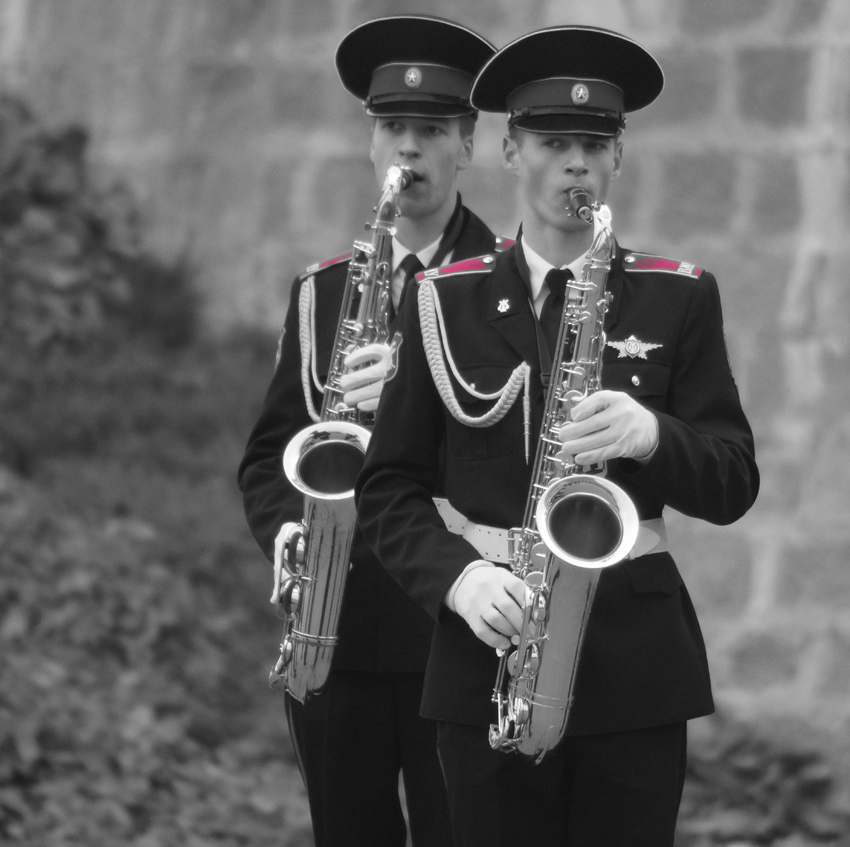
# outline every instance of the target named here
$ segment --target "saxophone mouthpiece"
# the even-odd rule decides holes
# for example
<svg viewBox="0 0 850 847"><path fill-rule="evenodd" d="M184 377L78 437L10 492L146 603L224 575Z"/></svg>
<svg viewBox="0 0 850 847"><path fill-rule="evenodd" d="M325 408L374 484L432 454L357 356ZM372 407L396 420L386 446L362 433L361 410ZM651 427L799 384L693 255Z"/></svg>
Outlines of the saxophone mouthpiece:
<svg viewBox="0 0 850 847"><path fill-rule="evenodd" d="M579 187L573 187L568 193L568 209L577 217L589 224L593 222L592 207L592 200L586 189Z"/></svg>
<svg viewBox="0 0 850 847"><path fill-rule="evenodd" d="M400 186L401 190L406 190L411 185L413 181L413 177L412 173L409 169L405 168L401 168L401 177Z"/></svg>

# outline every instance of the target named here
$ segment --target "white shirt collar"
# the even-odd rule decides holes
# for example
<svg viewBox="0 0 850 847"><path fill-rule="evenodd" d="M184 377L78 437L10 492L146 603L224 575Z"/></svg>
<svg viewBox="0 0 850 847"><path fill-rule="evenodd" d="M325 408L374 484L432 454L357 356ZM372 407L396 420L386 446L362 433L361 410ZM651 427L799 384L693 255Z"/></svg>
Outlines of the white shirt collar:
<svg viewBox="0 0 850 847"><path fill-rule="evenodd" d="M532 301L538 317L544 301L549 292L543 288L546 274L555 267L530 247L523 235L521 241L523 251L529 271L532 294ZM570 263L560 267L564 269L568 269L572 271L575 278L579 279L586 254L582 254Z"/></svg>
<svg viewBox="0 0 850 847"><path fill-rule="evenodd" d="M404 280L399 267L404 258L412 252L402 245L393 236L392 243L392 263L393 270L391 278L391 297L394 308L398 308L401 297ZM442 238L442 234L433 242L415 254L424 267L427 268L437 251ZM443 264L448 264L451 259L451 250L444 259Z"/></svg>
<svg viewBox="0 0 850 847"><path fill-rule="evenodd" d="M435 241L416 253L417 257L426 269L436 253L442 238L442 233ZM397 271L401 262L406 256L412 252L405 247L393 236L392 244L393 275Z"/></svg>

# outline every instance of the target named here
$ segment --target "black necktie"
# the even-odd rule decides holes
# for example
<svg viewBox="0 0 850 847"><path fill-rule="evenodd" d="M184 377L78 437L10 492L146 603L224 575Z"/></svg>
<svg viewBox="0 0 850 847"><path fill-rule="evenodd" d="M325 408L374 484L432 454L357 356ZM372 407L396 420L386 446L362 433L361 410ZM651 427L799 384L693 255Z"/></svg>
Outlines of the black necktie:
<svg viewBox="0 0 850 847"><path fill-rule="evenodd" d="M555 347L564 309L566 283L574 277L569 269L557 269L553 268L546 275L544 282L550 289L542 307L539 320L551 357L556 356Z"/></svg>
<svg viewBox="0 0 850 847"><path fill-rule="evenodd" d="M409 253L402 261L399 266L403 274L403 282L398 307L395 311L399 315L405 299L406 294L412 280L416 274L424 270L424 266L418 258L415 253Z"/></svg>

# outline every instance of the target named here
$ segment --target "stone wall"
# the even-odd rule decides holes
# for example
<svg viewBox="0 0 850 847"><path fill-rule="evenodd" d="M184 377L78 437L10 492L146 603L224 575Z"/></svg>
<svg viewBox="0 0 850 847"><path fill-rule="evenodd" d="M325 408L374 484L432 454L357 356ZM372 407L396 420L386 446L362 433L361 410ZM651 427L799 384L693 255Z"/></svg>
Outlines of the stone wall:
<svg viewBox="0 0 850 847"><path fill-rule="evenodd" d="M371 17L413 10L451 17L475 28L498 46L531 29L570 21L606 26L631 34L654 52L667 72L668 86L658 103L629 119L624 174L609 197L620 242L711 268L721 283L730 356L756 435L764 486L757 507L731 528L714 528L673 514L668 517L673 547L704 623L719 705L729 713L831 753L850 779L850 720L850 429L848 231L850 192L850 5L844 0L504 0L489 2L349 0L0 0L0 56L3 89L22 95L48 123L82 122L92 133L91 159L99 174L128 180L142 205L152 246L163 259L186 257L197 271L209 325L216 330L243 323L279 326L284 316L289 279L309 262L348 250L375 202L374 176L366 155L369 127L360 107L340 86L332 66L334 48L347 29ZM476 136L476 165L462 176L463 198L500 232L514 234L513 183L500 166L501 117L484 115Z"/></svg>

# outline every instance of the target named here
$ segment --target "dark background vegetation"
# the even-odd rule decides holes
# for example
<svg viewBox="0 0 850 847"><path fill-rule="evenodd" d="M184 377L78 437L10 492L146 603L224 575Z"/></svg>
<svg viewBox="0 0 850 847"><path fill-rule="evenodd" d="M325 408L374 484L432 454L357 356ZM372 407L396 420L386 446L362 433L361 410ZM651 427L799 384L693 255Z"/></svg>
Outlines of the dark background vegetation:
<svg viewBox="0 0 850 847"><path fill-rule="evenodd" d="M276 339L252 330L213 339L200 330L192 267L184 261L166 267L148 252L131 194L120 185L96 185L86 166L87 131L75 126L47 131L18 100L0 102L0 713L0 842L41 847L128 845L134 847L310 845L305 798L284 727L280 696L265 685L280 629L268 603L270 571L245 527L234 472L272 370ZM786 749L720 716L714 719L710 745L694 745L682 814L681 847L847 844L850 805L838 794L830 767L814 752Z"/></svg>

